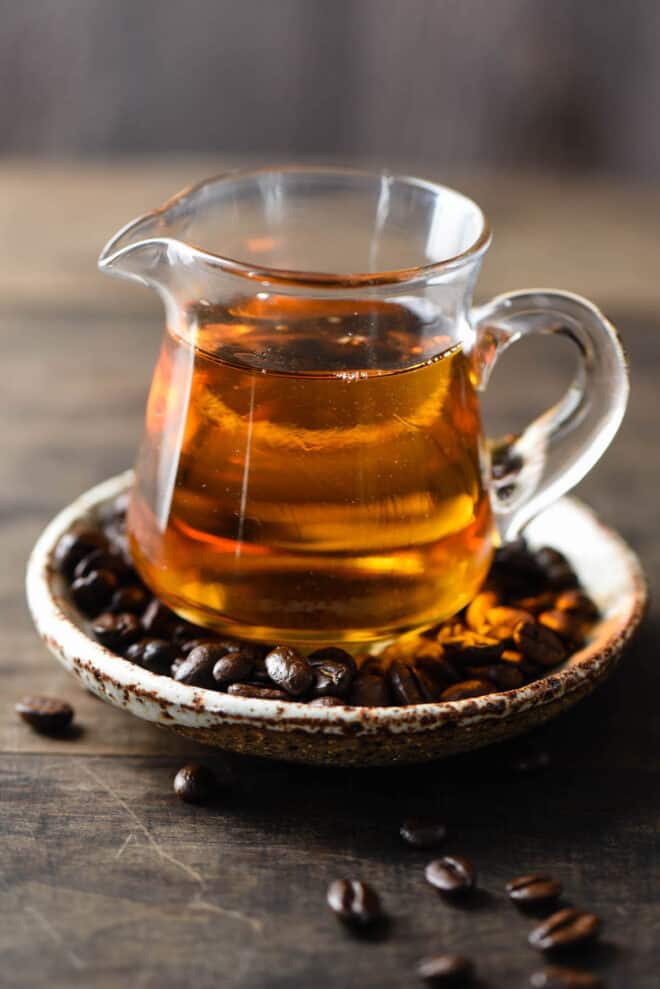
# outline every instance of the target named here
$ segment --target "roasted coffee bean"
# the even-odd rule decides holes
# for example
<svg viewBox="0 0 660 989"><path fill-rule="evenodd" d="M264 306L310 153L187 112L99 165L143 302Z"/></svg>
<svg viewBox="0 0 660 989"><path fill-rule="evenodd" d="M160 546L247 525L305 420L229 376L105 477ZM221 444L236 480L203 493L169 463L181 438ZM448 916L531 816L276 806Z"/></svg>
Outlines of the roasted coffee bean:
<svg viewBox="0 0 660 989"><path fill-rule="evenodd" d="M112 612L129 612L138 615L142 614L148 604L150 597L149 593L144 588L137 585L130 585L125 587L121 587L114 592L108 610Z"/></svg>
<svg viewBox="0 0 660 989"><path fill-rule="evenodd" d="M459 856L446 856L429 863L425 870L425 876L427 881L442 893L450 895L464 893L472 889L476 884L476 871L471 861Z"/></svg>
<svg viewBox="0 0 660 989"><path fill-rule="evenodd" d="M229 651L216 660L212 672L213 679L222 687L237 682L248 680L253 670L254 662L250 650Z"/></svg>
<svg viewBox="0 0 660 989"><path fill-rule="evenodd" d="M313 699L309 702L309 706L326 707L342 706L346 703L345 699L331 695L324 695Z"/></svg>
<svg viewBox="0 0 660 989"><path fill-rule="evenodd" d="M136 616L129 613L116 613L105 612L95 617L91 625L91 631L95 638L105 647L120 654L124 653L126 649L140 638L144 633Z"/></svg>
<svg viewBox="0 0 660 989"><path fill-rule="evenodd" d="M174 628L178 621L177 616L159 600L155 598L148 605L141 618L141 623L145 632L152 636L162 638L171 638Z"/></svg>
<svg viewBox="0 0 660 989"><path fill-rule="evenodd" d="M517 904L524 906L536 905L556 900L561 895L562 887L558 881L547 876L534 874L519 877L511 881L505 886L510 899Z"/></svg>
<svg viewBox="0 0 660 989"><path fill-rule="evenodd" d="M522 671L514 666L503 663L493 664L485 668L480 668L479 672L471 671L478 679L484 679L489 680L497 687L502 690L509 690L516 689L523 685L525 681L525 677Z"/></svg>
<svg viewBox="0 0 660 989"><path fill-rule="evenodd" d="M470 679L458 682L445 689L440 696L440 701L457 701L484 695L490 693L494 692L495 688L494 684L482 679Z"/></svg>
<svg viewBox="0 0 660 989"><path fill-rule="evenodd" d="M545 580L548 586L556 590L576 586L578 583L578 579L572 567L564 555L555 548L545 546L535 552L535 558L543 572Z"/></svg>
<svg viewBox="0 0 660 989"><path fill-rule="evenodd" d="M494 556L490 577L498 586L511 592L518 591L529 594L542 589L545 579L545 572L542 566L536 558L528 549L524 540L518 539L497 549Z"/></svg>
<svg viewBox="0 0 660 989"><path fill-rule="evenodd" d="M125 657L151 671L158 673L163 673L171 667L177 657L176 647L171 643L164 640L145 638L133 644L126 650Z"/></svg>
<svg viewBox="0 0 660 989"><path fill-rule="evenodd" d="M515 628L522 622L529 622L534 620L533 615L523 609L504 606L500 606L491 609L486 616L489 628L497 630L497 638L504 638L508 635L511 636Z"/></svg>
<svg viewBox="0 0 660 989"><path fill-rule="evenodd" d="M391 706L392 701L388 684L384 676L376 673L365 673L359 672L353 682L349 697L349 703L354 706L379 707Z"/></svg>
<svg viewBox="0 0 660 989"><path fill-rule="evenodd" d="M347 923L359 926L369 926L382 919L383 913L378 894L371 886L358 880L342 880L334 880L330 885L327 892L327 903L338 918Z"/></svg>
<svg viewBox="0 0 660 989"><path fill-rule="evenodd" d="M484 630L488 624L487 619L487 614L499 604L499 596L495 591L489 590L485 590L476 596L467 608L465 616L467 624L472 630L478 633Z"/></svg>
<svg viewBox="0 0 660 989"><path fill-rule="evenodd" d="M501 641L492 635L477 634L466 629L463 633L438 638L444 648L446 657L454 664L461 667L472 665L478 665L497 660L504 647Z"/></svg>
<svg viewBox="0 0 660 989"><path fill-rule="evenodd" d="M213 668L218 659L225 655L225 651L221 646L218 652L215 645L208 644L198 646L189 653L182 663L178 666L175 679L178 682L193 686L202 687L207 689L217 687L212 675Z"/></svg>
<svg viewBox="0 0 660 989"><path fill-rule="evenodd" d="M284 691L273 688L269 688L257 683L232 683L227 689L227 693L236 696L258 699L278 701L288 701L292 698Z"/></svg>
<svg viewBox="0 0 660 989"><path fill-rule="evenodd" d="M86 615L91 617L100 613L110 602L118 583L118 577L111 571L93 571L85 576L75 579L71 585L71 594L76 607Z"/></svg>
<svg viewBox="0 0 660 989"><path fill-rule="evenodd" d="M562 640L550 629L535 622L526 622L520 624L516 629L513 636L515 644L524 656L541 666L548 667L556 665L566 658L567 652Z"/></svg>
<svg viewBox="0 0 660 989"><path fill-rule="evenodd" d="M67 578L71 579L78 564L81 560L95 550L108 550L108 541L105 535L98 530L82 526L77 526L62 535L58 541L53 554L53 563L56 569Z"/></svg>
<svg viewBox="0 0 660 989"><path fill-rule="evenodd" d="M447 829L444 823L436 819L411 817L404 820L399 831L403 840L410 846L421 849L427 849L437 847L446 841Z"/></svg>
<svg viewBox="0 0 660 989"><path fill-rule="evenodd" d="M292 647L282 645L275 648L265 658L266 669L271 679L277 687L284 690L293 697L299 697L308 692L314 681L314 669L299 652Z"/></svg>
<svg viewBox="0 0 660 989"><path fill-rule="evenodd" d="M464 678L464 674L458 671L454 665L447 659L434 660L416 656L415 659L415 668L426 676L432 685L434 696L438 696L443 689L451 684L459 681Z"/></svg>
<svg viewBox="0 0 660 989"><path fill-rule="evenodd" d="M564 591L558 595L555 601L555 608L560 611L564 611L586 621L593 621L597 619L599 615L599 611L596 605L590 597L580 590L574 589ZM554 610L549 608L543 610Z"/></svg>
<svg viewBox="0 0 660 989"><path fill-rule="evenodd" d="M444 654L444 650L441 643L430 639L424 636L420 636L419 640L415 646L413 654L416 663L422 662L435 663L443 662Z"/></svg>
<svg viewBox="0 0 660 989"><path fill-rule="evenodd" d="M41 695L30 695L22 698L16 703L15 709L19 716L36 731L41 734L52 736L60 735L66 731L71 724L74 714L74 710L68 702L52 697Z"/></svg>
<svg viewBox="0 0 660 989"><path fill-rule="evenodd" d="M433 986L457 986L466 985L472 978L474 971L473 963L466 956L444 954L426 958L417 966L417 974L424 981Z"/></svg>
<svg viewBox="0 0 660 989"><path fill-rule="evenodd" d="M343 698L347 695L356 672L356 665L352 656L341 648L330 647L313 651L308 657L308 661L314 669L314 675L313 694L318 697L331 695Z"/></svg>
<svg viewBox="0 0 660 989"><path fill-rule="evenodd" d="M553 592L547 591L531 596L521 597L515 601L514 606L535 615L542 611L547 610L554 604L555 596Z"/></svg>
<svg viewBox="0 0 660 989"><path fill-rule="evenodd" d="M530 986L534 989L603 989L604 983L600 977L591 973L571 968L556 966L549 966L542 970L534 973L530 976Z"/></svg>
<svg viewBox="0 0 660 989"><path fill-rule="evenodd" d="M216 644L218 640L214 639L208 635L205 637L192 639L179 643L178 650L181 656L186 656L194 649L200 646L212 646Z"/></svg>
<svg viewBox="0 0 660 989"><path fill-rule="evenodd" d="M172 663L170 669L170 674L172 678L176 678L176 674L181 665L185 661L185 657L179 655Z"/></svg>
<svg viewBox="0 0 660 989"><path fill-rule="evenodd" d="M435 692L427 677L420 671L415 669L412 665L400 661L396 661L391 664L387 675L391 691L395 704L407 705L424 703L432 700Z"/></svg>
<svg viewBox="0 0 660 989"><path fill-rule="evenodd" d="M120 582L128 579L131 574L131 570L121 556L108 550L97 549L88 554L76 565L73 576L75 578L83 578L96 571L110 571L115 574Z"/></svg>
<svg viewBox="0 0 660 989"><path fill-rule="evenodd" d="M538 621L540 625L552 631L566 643L573 646L580 644L584 641L584 636L581 622L574 616L568 612L556 609L551 611L543 612L538 616Z"/></svg>
<svg viewBox="0 0 660 989"><path fill-rule="evenodd" d="M194 804L208 803L215 794L217 787L216 777L210 769L198 763L191 763L181 768L177 773L174 779L174 791L177 797L184 802Z"/></svg>
<svg viewBox="0 0 660 989"><path fill-rule="evenodd" d="M594 940L598 935L601 928L601 920L595 914L578 910L574 908L566 908L556 912L532 930L528 937L529 944L538 950L545 952L576 947Z"/></svg>

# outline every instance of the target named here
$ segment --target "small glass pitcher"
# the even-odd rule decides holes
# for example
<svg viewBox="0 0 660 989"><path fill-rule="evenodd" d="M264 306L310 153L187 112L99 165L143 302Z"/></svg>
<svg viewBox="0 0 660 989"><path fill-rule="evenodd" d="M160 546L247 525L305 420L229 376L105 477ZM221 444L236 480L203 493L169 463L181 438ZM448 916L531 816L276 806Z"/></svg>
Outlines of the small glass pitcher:
<svg viewBox="0 0 660 989"><path fill-rule="evenodd" d="M513 539L536 513L578 482L607 448L622 419L629 390L624 359L614 329L592 304L572 294L541 290L511 293L471 310L471 295L491 234L480 207L460 193L421 179L347 169L305 166L230 173L191 188L121 230L101 253L100 268L156 288L164 302L167 326L150 393L143 439L127 521L135 565L150 588L185 619L249 639L310 644L379 640L445 619L474 597L488 570L495 539ZM499 354L522 336L537 332L568 335L579 347L579 372L564 398L517 436L493 446L482 435L478 397Z"/></svg>

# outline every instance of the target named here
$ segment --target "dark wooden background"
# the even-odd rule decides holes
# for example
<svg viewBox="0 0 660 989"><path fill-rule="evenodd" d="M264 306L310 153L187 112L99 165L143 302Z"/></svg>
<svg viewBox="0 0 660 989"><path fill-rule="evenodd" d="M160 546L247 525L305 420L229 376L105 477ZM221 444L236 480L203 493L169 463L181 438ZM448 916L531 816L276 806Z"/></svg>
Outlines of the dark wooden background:
<svg viewBox="0 0 660 989"><path fill-rule="evenodd" d="M657 56L660 33L660 5L654 0L334 0L111 0L0 0L0 153L31 153L61 156L182 150L202 152L258 152L290 158L304 153L373 156L389 164L394 156L440 167L530 166L619 173L638 178L660 177L660 60Z"/></svg>
<svg viewBox="0 0 660 989"><path fill-rule="evenodd" d="M597 910L605 919L604 943L585 959L614 989L657 989L660 966L659 850L660 808L660 741L657 604L619 671L596 695L547 728L541 737L483 754L404 771L311 770L208 753L108 706L87 694L49 657L31 628L24 601L23 574L30 547L50 516L83 489L126 467L133 457L162 324L158 303L144 290L96 274L95 257L106 237L133 215L156 204L180 185L223 167L225 161L188 159L71 166L22 162L0 165L0 331L2 342L2 456L0 460L0 604L2 696L0 720L0 986L53 989L179 989L184 986L254 989L397 989L418 984L412 970L419 957L437 950L463 950L477 961L482 987L524 987L539 962L524 940L530 924L506 902L504 882L525 870L545 869L563 880L568 900ZM628 417L613 447L579 491L639 551L653 580L660 576L658 393L660 358L660 247L657 228L660 191L614 183L496 174L457 180L483 204L495 225L495 242L480 283L479 299L506 289L549 283L591 295L619 324L631 364L633 389ZM490 422L504 428L558 396L568 365L555 340L514 348L494 375L487 401ZM444 904L422 880L426 856L403 847L396 832L403 814L438 812L452 830L446 849L473 857L483 891L468 910ZM393 923L383 942L353 941L336 923L323 905L327 882L343 875L367 879L379 888ZM12 713L16 698L34 689L65 696L75 705L82 734L76 741L48 740L32 734ZM178 804L171 791L173 773L192 754L235 776L233 790L212 809ZM547 747L553 764L537 776L523 779L510 772L510 761L529 747Z"/></svg>

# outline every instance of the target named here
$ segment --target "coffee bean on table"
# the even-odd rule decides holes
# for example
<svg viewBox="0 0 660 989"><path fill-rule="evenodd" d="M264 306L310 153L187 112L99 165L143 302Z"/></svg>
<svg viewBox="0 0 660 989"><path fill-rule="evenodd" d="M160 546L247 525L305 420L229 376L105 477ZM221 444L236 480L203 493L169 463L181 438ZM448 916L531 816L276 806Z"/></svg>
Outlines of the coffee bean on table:
<svg viewBox="0 0 660 989"><path fill-rule="evenodd" d="M250 678L254 664L251 652L247 649L228 652L218 658L213 667L212 672L213 679L222 687L232 683L244 681ZM208 647L199 647L202 649L207 648L213 652L213 646Z"/></svg>
<svg viewBox="0 0 660 989"><path fill-rule="evenodd" d="M308 661L314 670L313 694L318 697L332 695L338 697L346 697L356 672L356 665L352 656L343 649L335 647L330 647L316 650L308 656Z"/></svg>
<svg viewBox="0 0 660 989"><path fill-rule="evenodd" d="M77 526L62 535L58 541L53 554L53 564L58 571L70 580L73 575L74 570L81 560L95 550L108 550L108 541L105 535L99 530L83 526Z"/></svg>
<svg viewBox="0 0 660 989"><path fill-rule="evenodd" d="M275 701L291 701L290 695L281 690L267 687L257 683L233 683L228 686L227 693L234 696Z"/></svg>
<svg viewBox="0 0 660 989"><path fill-rule="evenodd" d="M530 986L534 989L603 989L604 983L599 976L588 972L561 966L549 966L540 971L533 973L530 978Z"/></svg>
<svg viewBox="0 0 660 989"><path fill-rule="evenodd" d="M544 667L555 666L566 658L567 652L564 644L554 631L536 622L525 622L517 626L513 634L514 643L523 654L533 662Z"/></svg>
<svg viewBox="0 0 660 989"><path fill-rule="evenodd" d="M129 612L138 615L142 614L148 604L150 597L149 593L142 587L129 585L130 586L122 587L115 591L107 610L114 612Z"/></svg>
<svg viewBox="0 0 660 989"><path fill-rule="evenodd" d="M464 857L456 856L446 856L429 863L425 870L426 880L435 888L444 894L451 895L462 894L472 889L476 884L476 871L472 863Z"/></svg>
<svg viewBox="0 0 660 989"><path fill-rule="evenodd" d="M333 881L330 885L327 892L327 903L338 918L347 923L363 927L373 924L383 918L383 913L378 894L371 886L358 880L348 880L343 879Z"/></svg>
<svg viewBox="0 0 660 989"><path fill-rule="evenodd" d="M459 682L448 687L440 694L440 701L457 701L484 695L495 691L495 685L483 679L472 679Z"/></svg>
<svg viewBox="0 0 660 989"><path fill-rule="evenodd" d="M433 986L457 986L466 985L472 978L474 971L473 963L467 957L459 955L441 954L423 960L417 967L417 973L422 980Z"/></svg>
<svg viewBox="0 0 660 989"><path fill-rule="evenodd" d="M174 791L177 797L184 802L195 804L202 804L208 802L213 796L217 788L217 781L215 775L206 767L197 763L191 763L181 768L177 773L174 779Z"/></svg>
<svg viewBox="0 0 660 989"><path fill-rule="evenodd" d="M348 700L349 704L353 706L378 707L390 706L392 702L390 694L389 686L384 676L376 673L360 673L354 679Z"/></svg>
<svg viewBox="0 0 660 989"><path fill-rule="evenodd" d="M71 585L71 595L77 608L87 616L97 615L108 605L118 584L118 577L111 571L92 571L85 576L75 579Z"/></svg>
<svg viewBox="0 0 660 989"><path fill-rule="evenodd" d="M28 695L20 699L15 706L16 713L37 732L45 735L56 736L65 732L71 724L74 714L72 706L67 702L58 698L41 695Z"/></svg>
<svg viewBox="0 0 660 989"><path fill-rule="evenodd" d="M552 878L544 875L533 874L519 877L507 883L506 889L510 899L519 906L530 906L545 903L556 900L561 894L562 890L561 884Z"/></svg>
<svg viewBox="0 0 660 989"><path fill-rule="evenodd" d="M223 645L217 648L215 644L200 645L193 649L178 667L175 676L177 682L208 689L217 687L213 678L212 673L215 663L227 653Z"/></svg>
<svg viewBox="0 0 660 989"><path fill-rule="evenodd" d="M421 849L427 849L439 846L446 840L447 834L446 826L438 820L430 818L411 818L405 819L400 828L400 834L403 840L410 846Z"/></svg>
<svg viewBox="0 0 660 989"><path fill-rule="evenodd" d="M536 927L529 933L528 940L530 945L540 951L546 952L562 949L578 947L595 939L599 933L601 926L600 918L589 912L584 912L574 908L566 908L556 912Z"/></svg>
<svg viewBox="0 0 660 989"><path fill-rule="evenodd" d="M314 681L314 669L302 655L293 647L282 645L272 650L265 658L266 669L271 679L277 687L285 691L293 697L299 697L308 692Z"/></svg>
<svg viewBox="0 0 660 989"><path fill-rule="evenodd" d="M91 626L92 633L97 640L107 648L121 654L142 636L143 632L139 621L135 615L128 613L120 613L116 614L105 612L93 619Z"/></svg>

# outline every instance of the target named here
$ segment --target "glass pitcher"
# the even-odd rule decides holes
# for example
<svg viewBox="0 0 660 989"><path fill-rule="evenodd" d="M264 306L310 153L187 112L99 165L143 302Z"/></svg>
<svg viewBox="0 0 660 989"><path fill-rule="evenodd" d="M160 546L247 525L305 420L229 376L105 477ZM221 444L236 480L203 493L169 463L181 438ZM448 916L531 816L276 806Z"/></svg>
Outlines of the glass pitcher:
<svg viewBox="0 0 660 989"><path fill-rule="evenodd" d="M165 304L166 332L148 400L145 436L137 463L127 523L136 567L149 587L183 618L253 640L310 644L381 640L449 617L474 597L488 570L495 540L514 538L533 515L579 481L611 442L623 415L628 389L624 358L613 328L593 305L575 295L544 290L506 294L475 310L470 299L491 232L480 207L456 191L416 178L327 167L289 167L223 175L191 188L122 229L103 250L100 268L156 288ZM517 437L491 445L482 436L478 398L497 357L510 343L531 332L562 334L575 341L580 355L579 373L564 398Z"/></svg>

